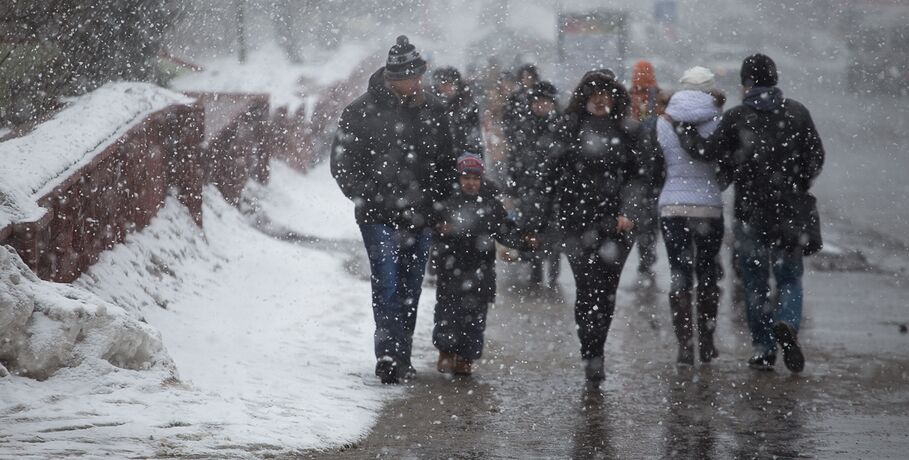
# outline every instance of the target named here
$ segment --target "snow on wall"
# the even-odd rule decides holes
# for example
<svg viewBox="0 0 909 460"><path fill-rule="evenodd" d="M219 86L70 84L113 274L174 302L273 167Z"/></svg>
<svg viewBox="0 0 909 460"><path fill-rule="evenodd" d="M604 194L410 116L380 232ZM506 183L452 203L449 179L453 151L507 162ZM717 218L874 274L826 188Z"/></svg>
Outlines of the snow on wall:
<svg viewBox="0 0 909 460"><path fill-rule="evenodd" d="M28 268L10 247L0 247L0 374L12 373L45 380L61 368L79 366L84 360L103 360L117 367L131 369L147 369L156 365L171 367L172 363L165 353L160 335L155 329L131 316L121 308L83 290L66 285L42 281Z"/></svg>
<svg viewBox="0 0 909 460"><path fill-rule="evenodd" d="M306 87L306 79L318 86L324 86L345 79L370 53L373 47L368 45L355 43L342 45L340 49L331 51L322 56L307 56L307 61L319 64L294 64L289 61L283 51L275 44L266 45L250 54L247 63L240 63L234 58L223 58L204 63L205 70L180 76L171 81L170 86L179 91L238 92L245 93L267 93L270 97L270 106L272 110L287 106L290 113L294 113L301 105L315 103L311 100L313 88Z"/></svg>
<svg viewBox="0 0 909 460"><path fill-rule="evenodd" d="M133 125L153 113L173 104L190 104L193 100L180 94L148 83L128 82L108 83L93 92L73 99L68 106L47 121L40 124L29 134L0 143L0 182L6 189L19 191L13 195L0 190L0 198L15 200L15 209L34 210L34 201L52 190L66 177L66 172L88 163L94 156L119 138Z"/></svg>

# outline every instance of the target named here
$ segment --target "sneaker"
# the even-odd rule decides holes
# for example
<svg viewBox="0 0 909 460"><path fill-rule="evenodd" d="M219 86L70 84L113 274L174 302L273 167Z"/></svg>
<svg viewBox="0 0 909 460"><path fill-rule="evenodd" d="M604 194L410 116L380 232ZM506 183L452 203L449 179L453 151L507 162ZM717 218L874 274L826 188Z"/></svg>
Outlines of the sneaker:
<svg viewBox="0 0 909 460"><path fill-rule="evenodd" d="M437 363L437 369L440 373L449 374L453 373L455 364L456 356L454 353L440 351L439 356Z"/></svg>
<svg viewBox="0 0 909 460"><path fill-rule="evenodd" d="M775 353L757 353L748 360L748 366L753 369L763 371L772 371L774 368L776 357Z"/></svg>
<svg viewBox="0 0 909 460"><path fill-rule="evenodd" d="M383 384L396 384L399 380L397 363L394 359L388 356L384 356L378 359L375 370L375 374Z"/></svg>
<svg viewBox="0 0 909 460"><path fill-rule="evenodd" d="M787 323L780 321L775 324L773 328L776 338L782 349L783 353L783 361L788 370L794 373L800 373L804 368L804 356L798 343L797 333L793 327Z"/></svg>
<svg viewBox="0 0 909 460"><path fill-rule="evenodd" d="M456 356L454 361L453 374L461 376L469 376L473 374L472 360Z"/></svg>
<svg viewBox="0 0 909 460"><path fill-rule="evenodd" d="M585 376L587 380L592 383L600 383L605 379L604 360L604 356L599 356L583 361L584 363Z"/></svg>

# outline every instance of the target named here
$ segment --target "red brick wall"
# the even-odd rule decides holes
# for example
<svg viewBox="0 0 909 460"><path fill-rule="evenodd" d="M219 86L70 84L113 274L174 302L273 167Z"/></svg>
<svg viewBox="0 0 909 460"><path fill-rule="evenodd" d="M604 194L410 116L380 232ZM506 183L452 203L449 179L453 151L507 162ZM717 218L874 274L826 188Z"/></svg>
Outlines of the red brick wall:
<svg viewBox="0 0 909 460"><path fill-rule="evenodd" d="M55 189L38 200L38 204L49 210L40 221L13 224L11 236L4 243L12 245L24 260L41 278L61 282L71 282L96 261L100 253L121 242L128 233L145 227L160 208L170 187L174 187L180 198L197 216L201 216L201 169L196 160L198 147L202 140L204 120L202 105L171 106L153 114L132 128L119 139L96 155L90 163L73 172Z"/></svg>
<svg viewBox="0 0 909 460"><path fill-rule="evenodd" d="M251 178L265 183L268 179L268 163L272 154L305 171L330 144L332 131L342 108L365 90L366 81L375 67L366 60L347 80L322 90L310 121L302 113L288 114L286 108L278 109L270 119L268 96L260 94L204 93L189 94L198 99L194 105L168 107L149 116L100 153L87 165L72 173L61 185L37 202L49 211L39 221L18 223L0 230L0 242L13 246L24 260L41 278L61 282L73 281L99 258L100 253L123 241L127 233L144 228L156 214L170 189L189 208L198 224L202 224L202 186L208 183L215 185L228 201L237 204L245 183Z"/></svg>

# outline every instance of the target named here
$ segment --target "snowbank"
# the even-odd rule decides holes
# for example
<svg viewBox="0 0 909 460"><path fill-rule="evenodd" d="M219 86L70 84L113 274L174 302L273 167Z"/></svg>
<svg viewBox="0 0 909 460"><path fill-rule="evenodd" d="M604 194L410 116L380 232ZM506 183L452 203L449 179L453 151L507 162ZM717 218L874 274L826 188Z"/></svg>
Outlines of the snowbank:
<svg viewBox="0 0 909 460"><path fill-rule="evenodd" d="M121 82L107 84L92 92L73 99L69 105L46 122L40 124L29 134L0 143L0 183L11 190L16 190L34 200L49 192L65 177L66 172L86 164L98 153L111 144L136 123L153 113L173 104L187 104L193 101L182 95L147 83ZM27 203L20 205L19 209L30 209Z"/></svg>
<svg viewBox="0 0 909 460"><path fill-rule="evenodd" d="M68 285L52 283L38 279L10 247L0 247L0 345L0 366L0 374L6 374L7 369L14 374L40 379L48 378L61 368L79 366L86 360L102 360L114 366L130 369L147 369L155 365L171 368L172 364L165 354L160 334L150 326L130 316L121 308L86 292Z"/></svg>
<svg viewBox="0 0 909 460"><path fill-rule="evenodd" d="M235 92L250 93L267 93L270 97L270 106L274 109L285 105L292 113L305 103L313 101L307 99L314 96L318 86L323 86L347 78L360 62L370 54L372 47L362 43L351 43L321 55L306 56L307 61L319 64L292 64L277 44L268 44L250 54L246 63L240 63L234 58L223 58L203 63L205 70L180 76L170 82L171 87L180 91ZM307 87L307 81L315 84L316 88Z"/></svg>
<svg viewBox="0 0 909 460"><path fill-rule="evenodd" d="M84 366L62 370L43 383L15 376L0 379L0 421L5 437L0 438L0 459L28 453L39 458L85 454L119 457L176 456L251 458L286 455L290 451L325 448L354 442L367 434L384 402L403 390L380 385L372 374L372 320L369 283L345 271L351 262L343 251L325 252L273 239L251 226L248 218L224 201L213 187L204 191L204 232L194 225L189 212L172 197L150 225L107 253L74 285L123 307L158 330L179 374L179 381L153 367L150 371L116 370ZM348 225L354 226L352 213Z"/></svg>
<svg viewBox="0 0 909 460"><path fill-rule="evenodd" d="M283 162L273 161L270 165L270 177L267 186L251 182L247 191L249 197L253 199L260 220L270 233L279 234L291 231L299 235L332 241L341 240L355 240L359 242L360 234L355 220L353 203L345 197L331 175L329 166L327 162L317 165L305 175L300 174Z"/></svg>

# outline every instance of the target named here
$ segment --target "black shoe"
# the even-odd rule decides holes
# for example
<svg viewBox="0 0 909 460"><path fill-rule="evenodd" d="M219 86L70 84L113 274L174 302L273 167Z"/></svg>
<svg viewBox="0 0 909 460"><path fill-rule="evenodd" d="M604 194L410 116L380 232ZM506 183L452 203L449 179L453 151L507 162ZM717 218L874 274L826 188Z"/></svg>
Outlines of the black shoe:
<svg viewBox="0 0 909 460"><path fill-rule="evenodd" d="M604 356L599 356L584 360L584 364L585 376L588 382L600 384L605 378L604 361Z"/></svg>
<svg viewBox="0 0 909 460"><path fill-rule="evenodd" d="M398 370L398 366L395 360L390 357L384 356L378 359L375 370L375 374L383 384L395 384L399 382Z"/></svg>
<svg viewBox="0 0 909 460"><path fill-rule="evenodd" d="M783 353L783 361L788 370L794 373L800 373L804 368L804 356L798 343L797 334L795 330L792 326L785 322L780 321L775 324L773 328L776 338L782 349Z"/></svg>
<svg viewBox="0 0 909 460"><path fill-rule="evenodd" d="M763 371L772 371L774 368L776 357L775 353L757 353L748 360L748 366L753 369Z"/></svg>
<svg viewBox="0 0 909 460"><path fill-rule="evenodd" d="M688 345L686 346L680 346L678 351L677 360L677 364L681 365L694 366L694 351L692 346Z"/></svg>

